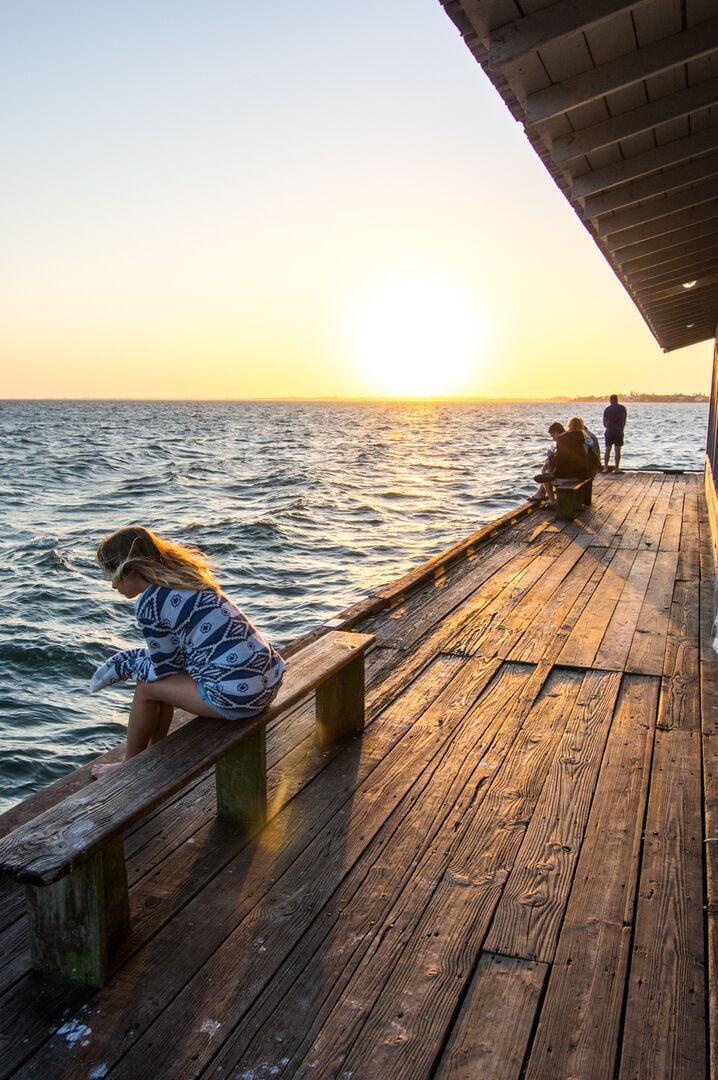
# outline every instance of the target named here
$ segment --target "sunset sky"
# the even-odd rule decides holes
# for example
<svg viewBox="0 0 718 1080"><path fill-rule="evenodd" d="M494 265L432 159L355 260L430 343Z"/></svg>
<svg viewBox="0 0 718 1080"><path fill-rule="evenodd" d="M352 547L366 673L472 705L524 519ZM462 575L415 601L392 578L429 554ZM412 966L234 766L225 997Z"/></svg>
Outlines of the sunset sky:
<svg viewBox="0 0 718 1080"><path fill-rule="evenodd" d="M709 342L665 356L436 0L318 0L253 5L236 0L129 0L114 4L87 0L5 0L0 38L0 84L3 169L0 352L0 397L243 398L268 397L476 396L543 397L630 391L707 392L713 344Z"/></svg>

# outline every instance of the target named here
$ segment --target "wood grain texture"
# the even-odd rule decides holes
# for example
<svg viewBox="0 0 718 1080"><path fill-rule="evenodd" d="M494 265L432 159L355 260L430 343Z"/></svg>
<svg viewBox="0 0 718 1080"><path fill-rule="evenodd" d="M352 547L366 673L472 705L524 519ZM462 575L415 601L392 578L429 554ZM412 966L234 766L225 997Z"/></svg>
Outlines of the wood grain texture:
<svg viewBox="0 0 718 1080"><path fill-rule="evenodd" d="M621 680L619 673L589 672L584 678L558 749L495 914L484 947L489 951L550 964L553 959L577 860L580 852L595 786Z"/></svg>
<svg viewBox="0 0 718 1080"><path fill-rule="evenodd" d="M678 567L678 553L660 551L656 556L650 580L644 596L625 666L625 671L662 676L671 607Z"/></svg>
<svg viewBox="0 0 718 1080"><path fill-rule="evenodd" d="M476 1080L480 1077L489 1077L493 1080L513 1080L520 1075L523 1059L527 1049L548 970L546 965L484 952L481 956L476 972L463 1000L459 1014L452 1028L447 1045L433 1075L439 1080Z"/></svg>
<svg viewBox="0 0 718 1080"><path fill-rule="evenodd" d="M558 658L560 664L576 666L591 666L609 626L618 602L635 561L636 552L619 549L615 553L594 592L568 638Z"/></svg>
<svg viewBox="0 0 718 1080"><path fill-rule="evenodd" d="M593 662L595 667L620 671L624 670L655 564L656 556L654 551L638 551Z"/></svg>
<svg viewBox="0 0 718 1080"><path fill-rule="evenodd" d="M658 679L628 675L623 680L569 900L526 1072L526 1080L560 1080L572 1076L610 1080L613 1076L620 1032L626 973L629 965L631 932L658 700Z"/></svg>
<svg viewBox="0 0 718 1080"><path fill-rule="evenodd" d="M700 732L676 729L667 731L657 730L635 919L635 928L619 1074L621 1078L668 1077L686 1080L705 1075L707 1059L705 1036L705 970L703 905L703 869L700 758Z"/></svg>
<svg viewBox="0 0 718 1080"><path fill-rule="evenodd" d="M398 954L391 937L382 939L383 950L391 955L390 975L378 987L373 980L374 971L364 971L369 996L376 999L355 1041L342 1056L343 1071L401 1078L427 1075L442 1044L443 1034L453 1012L453 1002L467 984L484 935L532 813L580 683L577 673L553 672L508 752L483 802L482 811L471 828L466 831L404 948Z"/></svg>
<svg viewBox="0 0 718 1080"><path fill-rule="evenodd" d="M671 607L664 660L664 667L658 723L660 728L683 728L700 731L700 696L696 692L699 682L699 590L698 581L676 581Z"/></svg>
<svg viewBox="0 0 718 1080"><path fill-rule="evenodd" d="M393 955L385 947L385 937L400 943L409 934L467 828L481 810L481 803L498 766L542 685L530 670L505 665L466 715L449 751L435 767L432 779L397 828L394 814L294 953L289 956L211 1066L210 1076L251 1073L273 1058L277 1043L277 1013L288 996L293 1000L292 1021L281 1028L282 1049L290 1074L301 1061L326 1063L342 1050L331 1043L335 1032L342 1046L357 1027L371 1000L357 993L357 984L369 976L374 989L389 975Z"/></svg>

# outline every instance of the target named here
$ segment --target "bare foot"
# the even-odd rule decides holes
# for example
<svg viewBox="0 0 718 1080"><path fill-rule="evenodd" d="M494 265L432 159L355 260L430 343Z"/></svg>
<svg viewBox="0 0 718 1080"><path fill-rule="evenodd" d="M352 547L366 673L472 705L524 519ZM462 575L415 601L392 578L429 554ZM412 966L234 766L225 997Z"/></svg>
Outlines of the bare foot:
<svg viewBox="0 0 718 1080"><path fill-rule="evenodd" d="M93 779L100 779L118 769L122 763L110 763L106 764L99 764L92 767L90 771Z"/></svg>

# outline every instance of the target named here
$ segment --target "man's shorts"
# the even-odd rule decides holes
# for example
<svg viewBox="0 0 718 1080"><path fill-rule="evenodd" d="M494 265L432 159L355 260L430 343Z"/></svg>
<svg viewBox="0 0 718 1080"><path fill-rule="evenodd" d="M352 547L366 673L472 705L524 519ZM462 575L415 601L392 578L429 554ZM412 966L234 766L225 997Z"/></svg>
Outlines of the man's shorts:
<svg viewBox="0 0 718 1080"><path fill-rule="evenodd" d="M623 431L615 431L605 430L605 444L607 448L611 446L622 447L623 445Z"/></svg>

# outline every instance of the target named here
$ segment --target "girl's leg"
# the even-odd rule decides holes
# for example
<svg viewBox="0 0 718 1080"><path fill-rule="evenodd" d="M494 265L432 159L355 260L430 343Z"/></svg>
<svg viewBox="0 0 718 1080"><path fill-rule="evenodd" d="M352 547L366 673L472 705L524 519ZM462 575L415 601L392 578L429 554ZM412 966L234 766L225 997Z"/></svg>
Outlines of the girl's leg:
<svg viewBox="0 0 718 1080"><path fill-rule="evenodd" d="M174 712L174 708L171 704L165 703L160 703L158 710L159 715L158 720L158 724L154 734L150 741L150 745L154 745L168 734L171 724Z"/></svg>
<svg viewBox="0 0 718 1080"><path fill-rule="evenodd" d="M194 681L187 673L183 672L154 682L139 682L136 686L129 718L125 761L167 735L175 706L194 714L220 718L220 714L211 709L203 700ZM90 771L94 778L98 778L117 768L118 764L99 764Z"/></svg>

